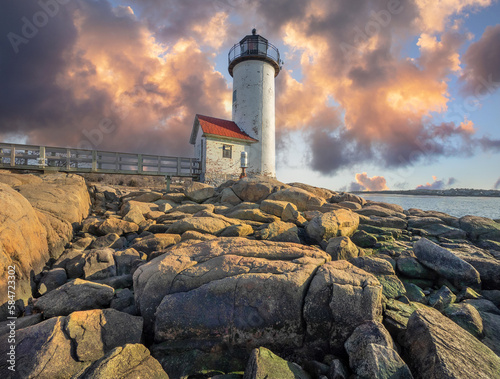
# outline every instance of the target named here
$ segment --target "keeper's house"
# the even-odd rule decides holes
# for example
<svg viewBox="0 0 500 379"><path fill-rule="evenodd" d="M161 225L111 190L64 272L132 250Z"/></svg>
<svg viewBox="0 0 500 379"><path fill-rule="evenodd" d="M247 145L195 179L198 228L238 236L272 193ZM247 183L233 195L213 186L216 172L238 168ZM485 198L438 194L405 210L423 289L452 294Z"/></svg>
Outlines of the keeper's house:
<svg viewBox="0 0 500 379"><path fill-rule="evenodd" d="M195 153L195 157L201 161L201 181L206 183L218 185L227 180L232 179L237 179L241 173L241 152L248 151L249 146L259 142L259 141L251 137L239 128L234 121L225 120L196 114L190 139L190 143L194 145Z"/></svg>

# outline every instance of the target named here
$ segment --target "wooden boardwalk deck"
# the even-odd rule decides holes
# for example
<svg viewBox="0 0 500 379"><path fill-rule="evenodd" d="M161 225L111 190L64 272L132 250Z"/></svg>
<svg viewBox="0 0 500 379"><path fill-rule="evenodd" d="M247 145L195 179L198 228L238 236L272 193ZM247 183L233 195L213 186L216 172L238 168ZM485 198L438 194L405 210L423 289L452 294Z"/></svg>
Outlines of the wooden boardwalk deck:
<svg viewBox="0 0 500 379"><path fill-rule="evenodd" d="M175 177L191 177L197 180L200 174L200 161L194 158L177 157L102 151L43 146L4 143L0 143L0 169L17 169L38 170L46 172L57 172L120 174L164 176L168 178Z"/></svg>

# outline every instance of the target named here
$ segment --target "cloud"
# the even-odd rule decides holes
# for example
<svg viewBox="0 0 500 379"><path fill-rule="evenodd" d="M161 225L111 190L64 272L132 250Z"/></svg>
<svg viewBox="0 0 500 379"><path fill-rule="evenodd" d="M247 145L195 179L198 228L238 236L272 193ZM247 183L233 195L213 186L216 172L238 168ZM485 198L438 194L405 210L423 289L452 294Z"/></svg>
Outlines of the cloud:
<svg viewBox="0 0 500 379"><path fill-rule="evenodd" d="M390 190L387 186L386 179L382 176L376 176L369 178L366 172L361 173L357 173L355 177L356 181L351 183L350 188L351 191L358 191L362 190L371 191L377 191Z"/></svg>
<svg viewBox="0 0 500 379"><path fill-rule="evenodd" d="M416 190L421 189L442 190L456 183L458 179L451 177L447 179L449 180L442 179L438 180L437 176L432 176L434 182L430 183L426 183L425 185L419 185L415 188L418 189Z"/></svg>
<svg viewBox="0 0 500 379"><path fill-rule="evenodd" d="M376 0L370 2L306 0L184 0L125 0L120 7L108 0L91 1L70 1L27 43L21 43L17 55L7 37L0 40L0 140L12 136L22 136L32 143L175 155L192 155L188 142L193 116L198 113L230 118L231 86L216 69L216 60L255 25L277 47L286 46L291 61L277 77L276 113L278 146L293 132L300 131L310 153L307 157L308 167L325 175L332 175L343 169L367 163L393 168L455 155L471 155L480 148L495 152L500 150L500 141L486 137L476 138L477 126L466 118L451 122L435 122L435 116L446 114L450 101L449 78L460 74L460 66L465 62L464 81L471 84L480 74L497 66L484 68L479 64L489 43L496 43L497 27L488 28L481 40L471 45L463 58L459 53L469 37L456 21L470 10L489 6L490 0L449 0L441 2L418 0L407 2ZM0 35L7 36L9 32L22 33L23 17L31 18L41 9L37 1L5 1L0 18ZM411 60L402 57L401 48L417 38L419 55ZM110 122L113 128L102 127Z"/></svg>
<svg viewBox="0 0 500 379"><path fill-rule="evenodd" d="M474 11L483 7L487 7L491 4L491 0L452 0L438 1L438 2L431 0L416 0L415 2L419 10L419 15L417 22L422 29L432 32L438 32L443 31L452 16L456 16L466 10L470 10Z"/></svg>
<svg viewBox="0 0 500 379"><path fill-rule="evenodd" d="M485 32L478 41L470 45L465 53L463 58L465 66L461 79L464 84L464 91L468 94L478 97L482 95L493 93L500 85L500 23L499 25L486 27Z"/></svg>
<svg viewBox="0 0 500 379"><path fill-rule="evenodd" d="M127 8L112 6L109 2L103 0L88 2L82 1L77 8L61 8L60 13L16 54L8 44L1 44L0 56L6 57L7 65L1 70L2 94L0 100L0 139L15 133L27 136L30 143L171 155L190 155L191 148L188 143L193 117L197 113L228 117L227 104L230 100L226 82L221 74L215 70L211 57L202 51L199 43L188 35L168 45L155 38L150 29ZM11 29L20 28L19 19L26 14L30 15L37 11L36 2L8 2L11 22L1 25L3 36ZM218 23L225 22L223 16L219 21L208 25L208 29L217 27Z"/></svg>
<svg viewBox="0 0 500 379"><path fill-rule="evenodd" d="M432 15L435 21L445 25L448 19L471 7L483 7L490 3L485 1L448 1L446 6L425 2L402 4L390 12L387 1L357 2L325 3L309 0L301 18L293 16L281 26L284 42L301 61L300 67L303 78L299 83L282 74L277 101L278 127L292 130L301 129L309 131L310 167L324 174L335 174L339 169L369 162L388 167L409 166L425 160L434 160L443 156L471 155L491 139L481 142L474 137L476 130L473 122L464 118L454 123L433 122L434 116L447 113L450 98L447 78L460 72L460 49L469 37L455 26L443 31L441 26L430 28ZM419 35L420 56L414 59L400 58L398 47L414 35ZM490 148L495 151L497 144L491 143ZM336 103L329 102L331 97Z"/></svg>

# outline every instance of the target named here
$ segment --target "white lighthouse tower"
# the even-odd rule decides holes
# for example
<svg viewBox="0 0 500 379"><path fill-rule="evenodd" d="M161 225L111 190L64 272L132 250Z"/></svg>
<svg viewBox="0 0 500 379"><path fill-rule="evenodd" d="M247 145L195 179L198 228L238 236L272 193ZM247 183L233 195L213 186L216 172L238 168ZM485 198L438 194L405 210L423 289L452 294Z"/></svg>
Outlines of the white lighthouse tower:
<svg viewBox="0 0 500 379"><path fill-rule="evenodd" d="M252 35L247 35L237 44L232 47L229 53L229 72L233 79L233 92L232 119L240 129L258 142L250 144L245 149L248 153L248 168L247 172L251 175L262 175L276 177L275 162L275 77L280 73L280 58L278 49L261 36L256 34L256 29L252 29Z"/></svg>

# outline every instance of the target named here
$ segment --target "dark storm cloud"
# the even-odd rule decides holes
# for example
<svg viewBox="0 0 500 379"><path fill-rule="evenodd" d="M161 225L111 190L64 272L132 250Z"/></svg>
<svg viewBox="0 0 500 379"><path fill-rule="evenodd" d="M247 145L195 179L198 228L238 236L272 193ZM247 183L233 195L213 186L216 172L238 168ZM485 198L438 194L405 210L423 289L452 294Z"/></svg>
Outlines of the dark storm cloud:
<svg viewBox="0 0 500 379"><path fill-rule="evenodd" d="M45 127L62 117L66 118L65 112L71 97L70 92L59 87L56 83L57 75L65 68L64 52L74 44L76 37L76 32L68 10L69 5L61 5L55 1L59 8L54 16L48 16L36 1L20 0L5 0L2 5L0 16L0 133L19 132L29 132L30 124L35 122L41 127ZM32 23L35 15L40 16L40 12L47 15L47 23L38 22L39 28Z"/></svg>
<svg viewBox="0 0 500 379"><path fill-rule="evenodd" d="M477 96L492 93L498 89L500 85L500 23L499 25L486 27L485 32L478 41L470 45L464 55L463 60L465 64L464 72L461 79L464 83L464 91L468 94Z"/></svg>
<svg viewBox="0 0 500 379"><path fill-rule="evenodd" d="M20 45L17 55L8 40L3 38L0 48L0 79L2 84L0 97L0 139L10 138L14 135L27 137L29 143L172 155L191 155L191 147L188 143L194 113L203 113L224 116L223 101L227 91L226 83L218 73L214 72L212 64L193 39L176 41L166 49L151 38L151 31L127 7L114 7L107 0L91 1L68 1L28 43ZM11 31L22 33L22 17L31 17L41 10L38 1L9 1L2 11L1 35L5 36ZM57 0L41 0L49 3ZM160 53L164 59L157 59Z"/></svg>
<svg viewBox="0 0 500 379"><path fill-rule="evenodd" d="M309 143L311 150L310 162L311 168L324 174L328 174L339 169L351 167L356 161L369 159L367 155L371 154L370 150L363 149L355 140L347 135L336 135L332 132L326 129L320 128L309 129L309 133L306 141Z"/></svg>
<svg viewBox="0 0 500 379"><path fill-rule="evenodd" d="M360 184L356 182L351 182L348 188L348 191L362 191L366 188Z"/></svg>

